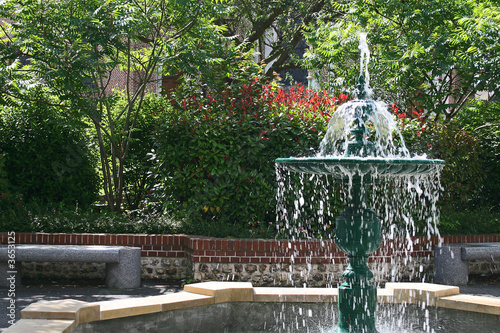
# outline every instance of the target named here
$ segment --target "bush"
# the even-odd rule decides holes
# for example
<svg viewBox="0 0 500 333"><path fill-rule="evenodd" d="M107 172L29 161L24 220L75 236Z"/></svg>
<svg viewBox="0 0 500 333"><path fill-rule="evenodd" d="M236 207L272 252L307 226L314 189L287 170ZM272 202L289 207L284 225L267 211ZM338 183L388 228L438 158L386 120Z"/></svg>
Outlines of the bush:
<svg viewBox="0 0 500 333"><path fill-rule="evenodd" d="M487 207L478 207L471 211L465 210L458 211L452 210L448 210L441 215L441 220L439 226L440 233L443 235L463 235L486 234L491 234L500 233L500 212L499 212Z"/></svg>
<svg viewBox="0 0 500 333"><path fill-rule="evenodd" d="M459 127L456 122L442 123L430 123L418 118L404 121L403 135L408 149L415 154L425 154L429 157L444 160L446 164L441 175L441 184L443 189L439 203L444 210L462 210L470 206L477 197L484 183L483 163L481 159L481 144L478 137Z"/></svg>
<svg viewBox="0 0 500 333"><path fill-rule="evenodd" d="M99 212L89 209L83 209L76 207L59 206L54 204L41 203L34 200L28 203L19 204L15 199L6 197L0 197L0 207L4 209L6 201L11 209L7 212L10 220L8 227L6 228L2 225L1 231L32 232L63 233L132 233L165 234L178 233L182 232L182 221L171 217L165 214L161 216L156 215L138 216L133 216L105 211Z"/></svg>
<svg viewBox="0 0 500 333"><path fill-rule="evenodd" d="M87 140L84 124L71 122L65 115L70 111L61 107L50 106L52 101L45 97L42 91L37 91L33 97L42 102L19 102L17 106L5 107L0 108L0 115L2 130L0 138L0 154L4 154L3 169L9 182L9 190L13 196L22 198L23 204L34 200L46 203L52 202L58 204L88 206L96 200L98 188L98 177L93 156Z"/></svg>
<svg viewBox="0 0 500 333"><path fill-rule="evenodd" d="M484 181L480 190L473 202L475 207L487 207L500 212L500 108L500 102L474 101L457 116L457 125L476 136L479 140L481 147L479 154L482 161L482 165L481 172L484 176Z"/></svg>
<svg viewBox="0 0 500 333"><path fill-rule="evenodd" d="M124 164L124 205L126 210L133 211L138 214L154 208L155 204L155 200L153 194L157 179L151 175L151 171L154 164L151 155L154 146L155 132L161 118L165 114L171 112L172 107L168 100L155 94L149 94L144 100L141 106L141 111L135 121L135 127L130 142L129 151ZM118 100L114 110L115 113L120 112L127 102L125 98ZM122 116L115 126L122 126L125 120Z"/></svg>
<svg viewBox="0 0 500 333"><path fill-rule="evenodd" d="M0 193L4 193L4 195L9 191L9 187L8 182L7 173L4 166L6 154L0 154ZM0 119L0 128L3 127L1 117Z"/></svg>
<svg viewBox="0 0 500 333"><path fill-rule="evenodd" d="M402 121L403 133L409 149L420 154L424 153L433 158L439 158L445 160L446 164L441 177L442 195L439 202L442 210L439 228L442 234L463 234L494 233L499 232L498 226L500 194L500 180L498 176L500 169L500 125L497 118L500 113L500 104L483 101L471 101L470 105L466 108L453 120L447 123L431 123L421 118L417 112L414 118L410 119L404 114L399 117Z"/></svg>
<svg viewBox="0 0 500 333"><path fill-rule="evenodd" d="M276 213L276 189L275 158L282 157L311 155L311 149L318 148L330 114L339 101L332 97L305 90L301 85L292 88L289 94L275 87L263 86L256 79L248 82L233 81L222 94L202 96L185 86L183 98L174 102L174 112L167 115L157 134L156 149L157 171L164 179L162 191L167 209L189 218L192 224L192 233L211 235L210 225L228 226L226 236L235 236L245 229L252 235L256 232L263 234L275 229Z"/></svg>

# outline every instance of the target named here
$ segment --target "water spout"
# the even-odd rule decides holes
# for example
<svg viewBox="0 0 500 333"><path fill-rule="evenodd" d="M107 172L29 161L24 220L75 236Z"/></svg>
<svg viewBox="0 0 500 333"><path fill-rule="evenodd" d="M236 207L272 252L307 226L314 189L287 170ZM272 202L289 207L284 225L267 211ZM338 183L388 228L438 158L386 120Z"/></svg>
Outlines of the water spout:
<svg viewBox="0 0 500 333"><path fill-rule="evenodd" d="M363 86L361 89L358 86L358 99L362 99L371 97L372 91L369 86L370 82L370 77L368 67L370 60L370 51L367 42L367 33L359 33L359 44L358 48L360 49L360 78L363 77ZM360 90L365 91L366 95L360 96ZM360 81L361 84L361 78Z"/></svg>

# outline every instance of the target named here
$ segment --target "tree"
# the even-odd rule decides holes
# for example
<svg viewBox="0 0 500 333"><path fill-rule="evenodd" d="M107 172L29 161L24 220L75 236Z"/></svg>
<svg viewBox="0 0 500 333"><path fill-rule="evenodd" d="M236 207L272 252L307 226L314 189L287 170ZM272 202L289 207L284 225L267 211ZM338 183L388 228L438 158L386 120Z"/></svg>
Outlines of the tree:
<svg viewBox="0 0 500 333"><path fill-rule="evenodd" d="M94 128L99 150L104 192L110 211L120 211L122 202L124 185L124 168L144 98L148 92L155 89L160 69L168 70L170 65L190 55L194 45L200 44L203 40L217 35L220 31L207 17L215 5L211 1L197 0L176 1L160 0L120 0L116 1L94 0L6 0L0 12L0 16L5 18L1 24L0 61L0 103L13 104L18 99L30 100L26 91L33 86L44 85L59 98L58 104L63 105L74 119L85 118ZM120 93L112 89L117 73L124 76L125 88L121 93L127 102L118 110L115 106Z"/></svg>
<svg viewBox="0 0 500 333"><path fill-rule="evenodd" d="M337 4L343 1L323 0L300 0L296 1L286 0L267 1L263 0L252 1L244 0L233 0L228 3L229 14L225 13L218 20L228 28L225 36L237 36L237 45L242 44L247 51L254 47L258 52L258 62L268 65L265 75L269 77L288 69L300 68L295 51L304 40L304 27L314 22L321 15L327 15L331 18L340 16L344 13L342 5Z"/></svg>
<svg viewBox="0 0 500 333"><path fill-rule="evenodd" d="M367 32L372 55L370 70L372 74L372 86L380 97L405 105L410 109L423 109L426 113L441 116L447 121L453 118L476 93L485 90L497 95L500 87L500 43L498 39L500 20L500 8L492 1L453 0L391 1L372 0L368 1L357 1L351 8L343 20L334 21L323 21L316 25L312 25L307 37L312 47L307 56L308 66L316 68L328 67L334 77L330 82L335 90L342 86L354 87L358 75L359 67L355 66L359 57L357 46L357 32Z"/></svg>

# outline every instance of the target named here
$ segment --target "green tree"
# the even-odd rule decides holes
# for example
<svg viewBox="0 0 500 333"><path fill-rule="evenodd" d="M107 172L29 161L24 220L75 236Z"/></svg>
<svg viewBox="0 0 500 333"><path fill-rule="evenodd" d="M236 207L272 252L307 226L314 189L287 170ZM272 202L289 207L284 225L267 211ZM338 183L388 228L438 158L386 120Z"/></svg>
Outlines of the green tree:
<svg viewBox="0 0 500 333"><path fill-rule="evenodd" d="M227 27L226 36L236 36L236 45L243 45L246 52L254 48L257 52L256 61L268 65L264 74L270 78L274 75L288 69L300 68L298 57L295 53L296 49L304 40L304 28L308 25L314 23L319 16L340 17L344 12L344 7L338 4L343 1L325 0L276 0L272 1L262 0L253 1L243 0L233 0L228 2L226 6L229 12L219 17L219 21Z"/></svg>
<svg viewBox="0 0 500 333"><path fill-rule="evenodd" d="M32 86L43 85L59 98L58 104L63 105L74 118L86 117L95 129L100 158L104 192L110 211L120 211L123 195L125 162L129 153L131 140L134 136L142 104L147 92L156 89L159 70L169 71L172 63L183 60L200 60L203 54L192 55L193 50L205 40L219 33L221 29L212 25L208 15L216 5L209 1L199 0L176 1L160 0L131 1L127 0L110 1L98 0L8 0L3 2L0 16L5 18L1 24L0 61L0 103L13 104L16 99L30 100L26 93ZM124 94L126 102L118 112L113 111L118 98L112 86L118 70L124 75L126 84Z"/></svg>
<svg viewBox="0 0 500 333"><path fill-rule="evenodd" d="M428 113L434 113L440 115L447 121L453 118L477 92L488 91L497 95L500 87L500 43L498 39L500 23L500 9L494 1L448 0L401 1L397 0L371 0L353 2L347 15L341 20L320 21L317 25L312 25L307 37L308 41L312 46L307 56L308 66L314 68L329 68L330 74L329 84L335 90L343 86L354 87L359 71L357 64L359 57L357 32L367 32L372 55L370 70L372 74L372 86L380 97L414 109L423 109Z"/></svg>

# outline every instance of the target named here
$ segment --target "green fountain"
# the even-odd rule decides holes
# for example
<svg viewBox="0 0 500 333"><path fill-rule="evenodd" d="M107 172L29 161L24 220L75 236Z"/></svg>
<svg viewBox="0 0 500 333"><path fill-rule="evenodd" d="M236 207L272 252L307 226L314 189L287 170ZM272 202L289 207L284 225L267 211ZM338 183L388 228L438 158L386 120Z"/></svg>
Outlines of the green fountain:
<svg viewBox="0 0 500 333"><path fill-rule="evenodd" d="M320 146L321 151L317 156L304 158L278 158L276 162L277 166L286 170L309 174L328 175L339 181L347 181L350 185L349 203L336 220L335 243L343 252L347 253L349 262L347 269L343 273L344 282L340 285L338 299L339 316L338 333L370 333L377 332L375 325L375 313L377 301L377 289L372 283L373 274L367 266L368 256L379 248L382 241L381 222L376 213L368 205L366 184L383 181L384 177L416 177L439 173L444 165L444 160L411 157L402 140L402 147L396 148L392 141L393 132L395 128L393 117L381 103L368 99L369 92L368 60L364 66L363 59L369 59L369 53L366 46L366 36L362 36L360 41L361 57L361 71L357 93L357 98L341 106L334 114L329 123L327 132Z"/></svg>

